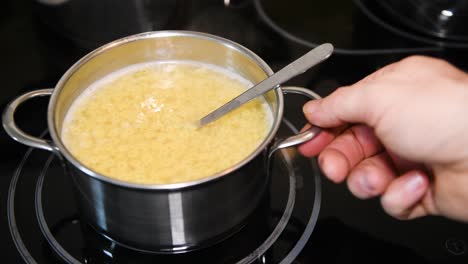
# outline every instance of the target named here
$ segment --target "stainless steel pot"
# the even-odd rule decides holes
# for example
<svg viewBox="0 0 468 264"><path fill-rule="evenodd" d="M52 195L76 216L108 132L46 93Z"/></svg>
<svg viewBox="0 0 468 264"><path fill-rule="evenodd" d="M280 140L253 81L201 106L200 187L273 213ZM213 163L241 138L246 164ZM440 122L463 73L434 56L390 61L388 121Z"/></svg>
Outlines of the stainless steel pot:
<svg viewBox="0 0 468 264"><path fill-rule="evenodd" d="M283 92L299 93L311 98L318 98L318 95L304 88L292 87L276 89L266 94L265 98L274 116L274 120L270 131L258 148L242 161L220 173L197 181L163 185L146 185L129 183L113 179L95 172L73 157L62 142L60 134L64 118L71 104L90 84L116 70L133 64L159 60L191 60L214 64L238 73L254 83L258 83L273 72L268 65L251 51L231 41L215 36L196 32L176 31L159 31L130 36L110 43L95 50L84 57L71 67L60 80L54 89L37 90L25 94L12 101L6 108L3 114L3 125L7 133L14 139L28 146L53 151L67 163L77 192L78 205L83 216L91 226L122 245L141 250L161 252L181 252L207 246L220 240L239 229L243 223L256 207L266 187L268 179L266 169L268 155L278 149L302 143L313 138L321 130L314 128L281 141L273 141L283 115ZM51 95L47 118L51 141L30 136L19 129L14 122L14 114L17 107L23 102L34 97Z"/></svg>

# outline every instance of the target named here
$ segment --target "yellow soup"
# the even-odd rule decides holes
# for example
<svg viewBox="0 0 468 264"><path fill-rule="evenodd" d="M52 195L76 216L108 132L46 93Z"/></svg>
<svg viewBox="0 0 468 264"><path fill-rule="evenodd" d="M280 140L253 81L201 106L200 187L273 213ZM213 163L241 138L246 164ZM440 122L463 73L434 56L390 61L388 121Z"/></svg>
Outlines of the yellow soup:
<svg viewBox="0 0 468 264"><path fill-rule="evenodd" d="M243 78L224 69L210 65L184 61L168 61L134 65L113 73L94 83L75 101L66 116L63 127L62 136L64 143L72 155L88 167L106 176L128 182L147 184L164 184L191 181L211 176L232 166L244 159L258 147L270 129L272 115L264 99L255 99L216 121L201 128L194 126L197 120L241 93L252 84Z"/></svg>

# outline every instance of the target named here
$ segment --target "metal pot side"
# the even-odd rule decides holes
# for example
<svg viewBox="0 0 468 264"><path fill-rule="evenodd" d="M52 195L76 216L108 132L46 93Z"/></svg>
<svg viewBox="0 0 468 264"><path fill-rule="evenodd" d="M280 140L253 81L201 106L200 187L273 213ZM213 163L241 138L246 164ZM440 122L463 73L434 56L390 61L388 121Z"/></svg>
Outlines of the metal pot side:
<svg viewBox="0 0 468 264"><path fill-rule="evenodd" d="M265 164L267 147L275 135L282 117L283 101L282 93L275 90L265 96L274 117L271 131L255 152L238 164L218 174L198 181L163 185L146 185L123 182L98 174L82 164L71 155L60 139L60 133L65 115L73 102L90 84L114 71L133 64L162 60L190 60L217 65L238 73L255 84L272 73L271 69L253 53L239 45L221 38L201 33L174 31L162 31L135 35L112 42L90 53L70 68L58 83L52 95L48 112L48 125L55 149L67 160L77 193L79 207L84 217L93 227L107 236L124 245L144 250L160 252L174 252L185 251L215 242L227 236L239 228L256 207L267 183Z"/></svg>

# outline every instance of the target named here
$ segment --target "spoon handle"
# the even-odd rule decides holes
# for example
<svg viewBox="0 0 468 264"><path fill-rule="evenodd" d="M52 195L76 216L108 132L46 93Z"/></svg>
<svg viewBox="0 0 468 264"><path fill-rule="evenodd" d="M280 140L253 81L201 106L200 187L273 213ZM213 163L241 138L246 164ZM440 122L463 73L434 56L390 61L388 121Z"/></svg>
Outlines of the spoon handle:
<svg viewBox="0 0 468 264"><path fill-rule="evenodd" d="M246 91L230 101L199 120L199 126L205 125L217 119L247 102L268 91L277 87L281 84L298 75L303 73L307 70L328 58L333 53L333 45L326 43L315 48L299 58L269 77Z"/></svg>

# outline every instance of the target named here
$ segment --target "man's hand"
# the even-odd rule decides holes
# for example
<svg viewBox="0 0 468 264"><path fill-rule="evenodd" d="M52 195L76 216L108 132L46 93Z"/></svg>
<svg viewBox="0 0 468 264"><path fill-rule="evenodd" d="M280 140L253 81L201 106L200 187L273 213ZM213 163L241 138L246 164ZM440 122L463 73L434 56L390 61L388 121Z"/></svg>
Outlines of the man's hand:
<svg viewBox="0 0 468 264"><path fill-rule="evenodd" d="M442 60L418 56L414 56L384 67L353 85L340 88L324 99L311 101L305 104L303 109L306 117L310 123L326 129L316 138L300 146L299 151L306 156L320 155L318 159L321 170L331 180L337 183L347 180L348 187L355 196L364 199L380 195L383 208L391 215L400 219L410 219L430 214L435 215L439 214L456 220L468 221L468 75Z"/></svg>

